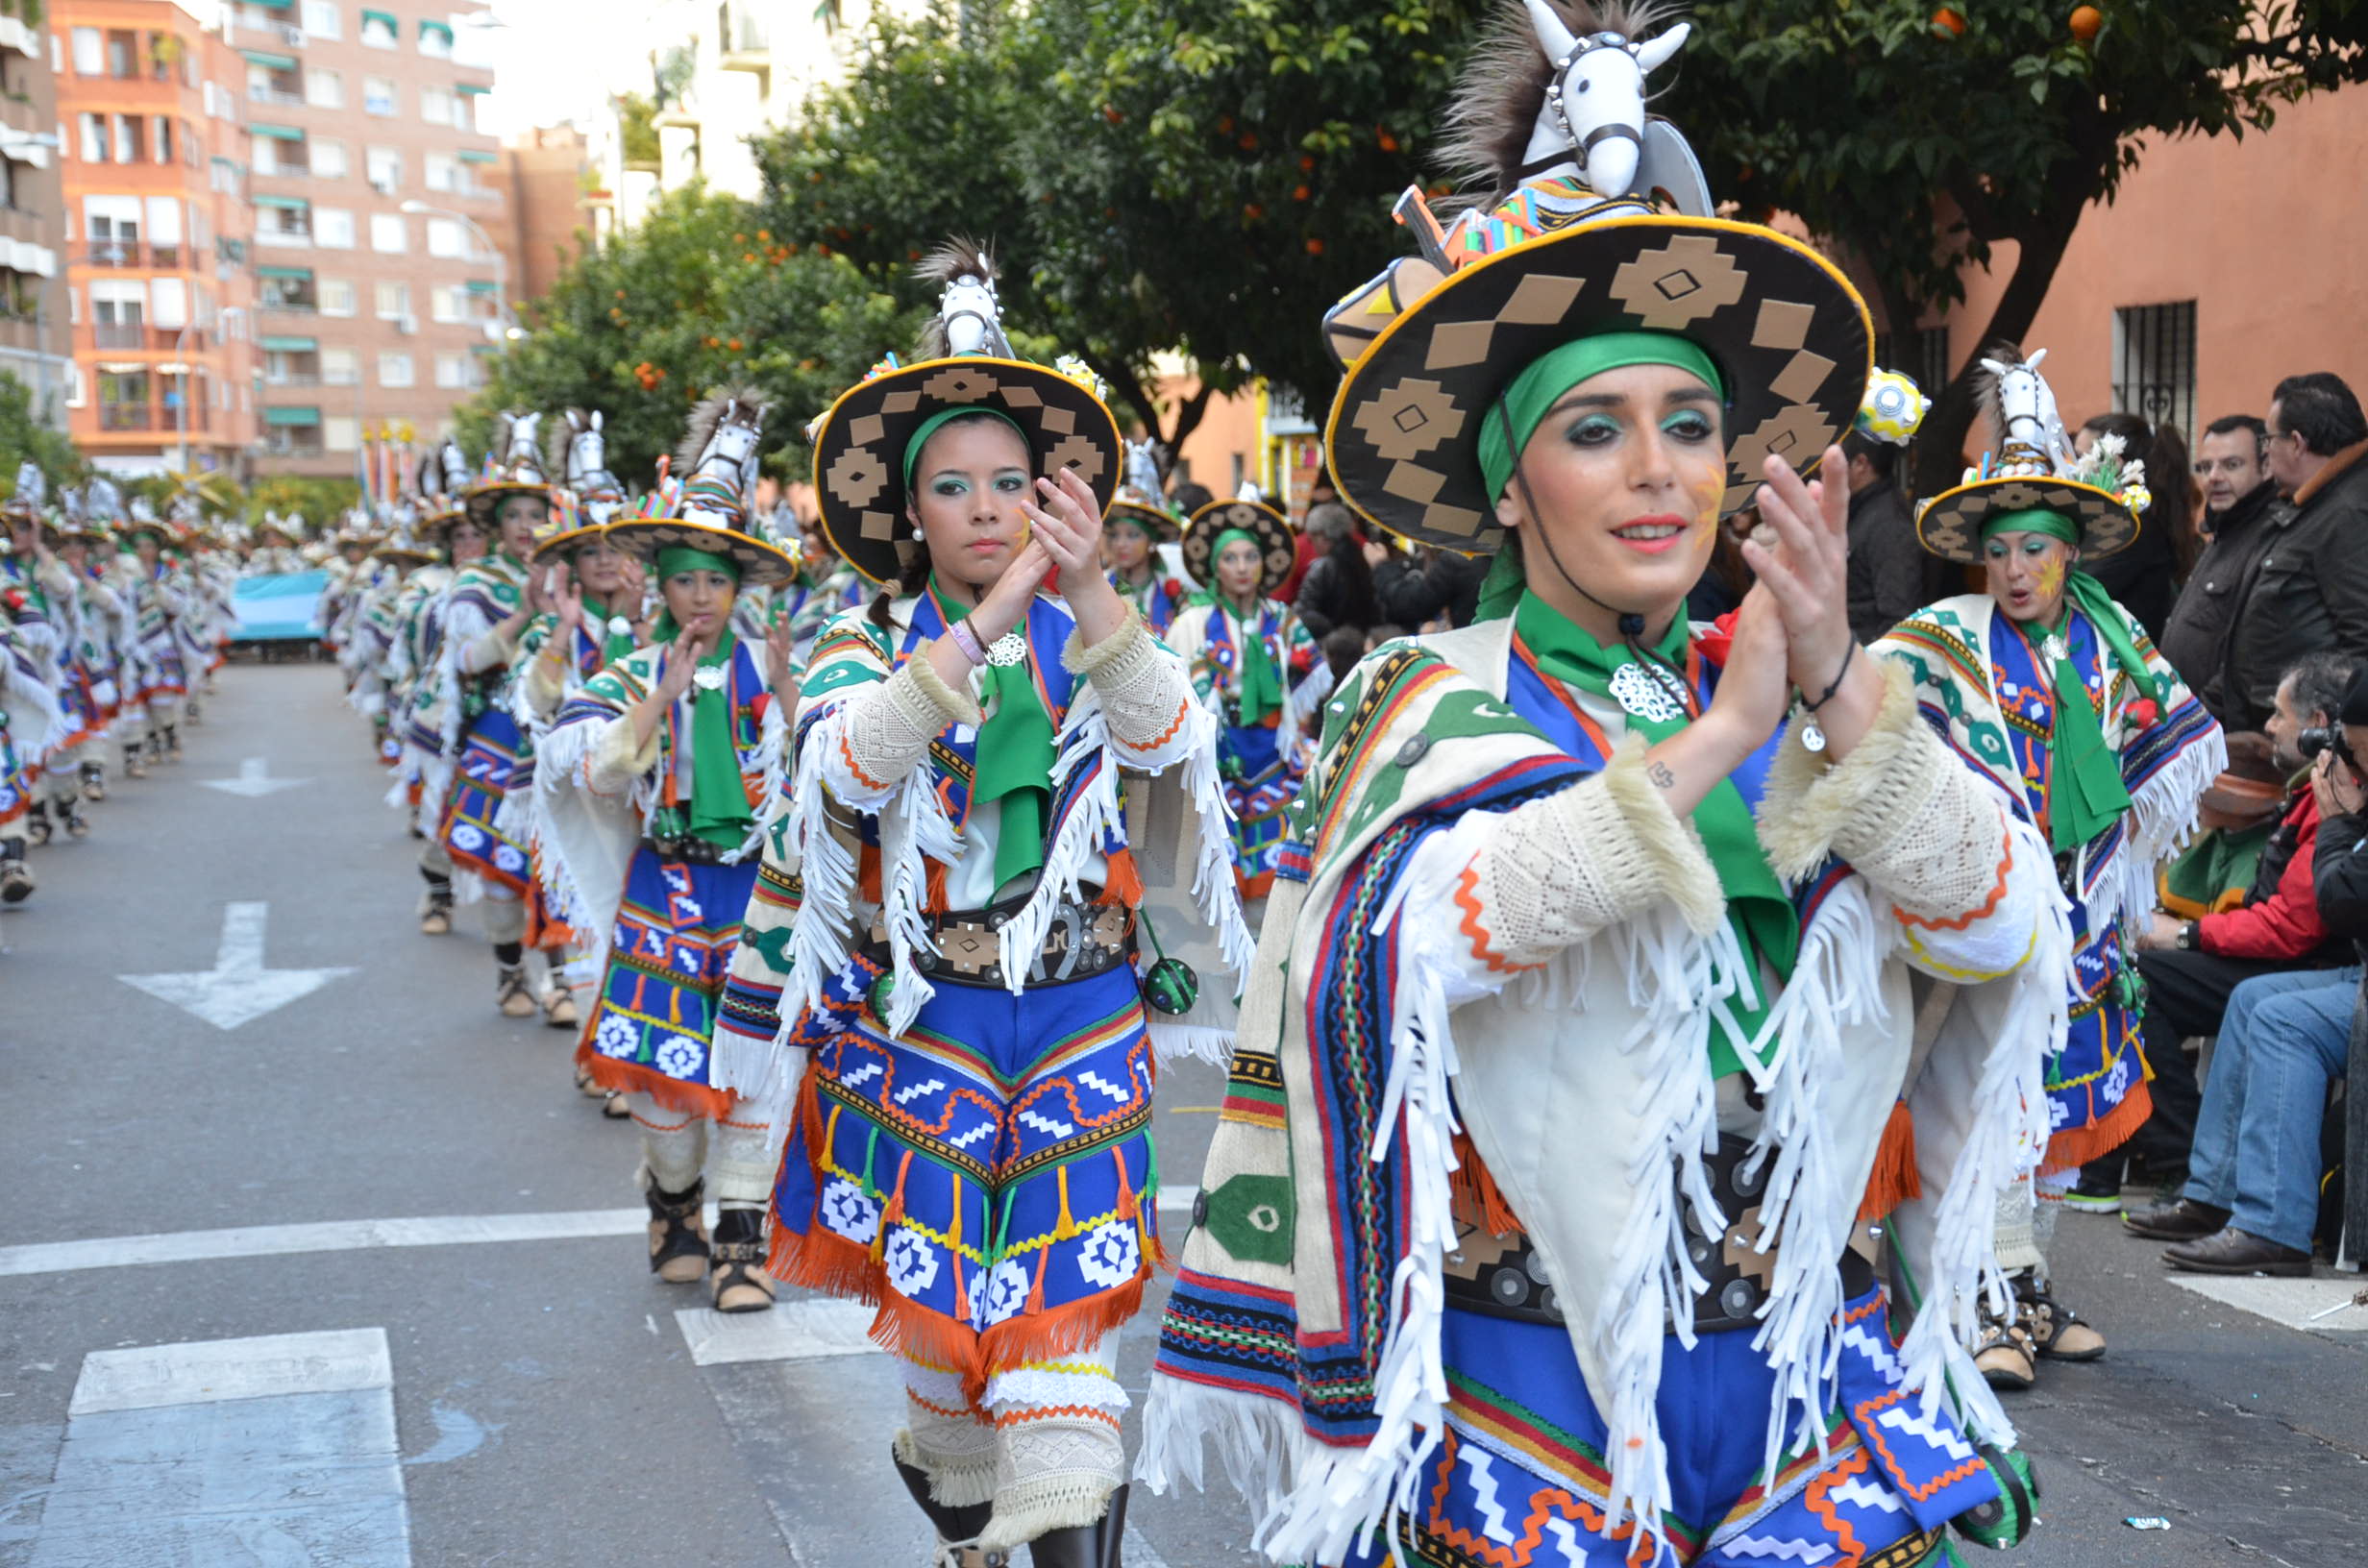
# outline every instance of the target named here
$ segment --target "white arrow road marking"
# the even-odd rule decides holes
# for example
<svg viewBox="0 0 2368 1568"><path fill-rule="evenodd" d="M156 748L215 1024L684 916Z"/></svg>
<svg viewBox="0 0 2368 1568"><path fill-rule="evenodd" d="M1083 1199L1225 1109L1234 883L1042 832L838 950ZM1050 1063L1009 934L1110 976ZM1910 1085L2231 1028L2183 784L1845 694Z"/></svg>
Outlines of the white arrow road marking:
<svg viewBox="0 0 2368 1568"><path fill-rule="evenodd" d="M309 778L273 778L269 776L266 759L258 757L242 760L239 774L235 779L210 779L198 781L208 787L228 794L250 797L258 797L308 783Z"/></svg>
<svg viewBox="0 0 2368 1568"><path fill-rule="evenodd" d="M191 1563L335 1563L341 1568L407 1568L411 1561L407 1510L398 1453L388 1348L382 1329L373 1328L91 1352L76 1384L65 1437L33 1544L31 1568L136 1568Z"/></svg>
<svg viewBox="0 0 2368 1568"><path fill-rule="evenodd" d="M312 969L267 969L263 965L266 902L230 902L226 907L215 967L210 971L117 976L121 981L180 1008L225 1031L231 1030L308 994L333 979L355 972L349 966Z"/></svg>

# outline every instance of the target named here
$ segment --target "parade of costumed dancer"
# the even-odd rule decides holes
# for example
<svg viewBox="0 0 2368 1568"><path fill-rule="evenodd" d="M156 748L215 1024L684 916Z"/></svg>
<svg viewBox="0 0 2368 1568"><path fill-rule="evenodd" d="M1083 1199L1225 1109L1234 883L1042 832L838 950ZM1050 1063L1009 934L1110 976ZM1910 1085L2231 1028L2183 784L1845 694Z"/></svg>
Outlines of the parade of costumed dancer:
<svg viewBox="0 0 2368 1568"><path fill-rule="evenodd" d="M77 663L76 599L72 578L52 550L57 537L40 513L46 486L37 468L29 463L20 466L16 489L1 511L9 551L0 557L0 606L12 627L16 658L27 664L30 680L45 691L57 716L37 746L20 737L19 765L26 800L22 827L29 845L48 845L61 827L76 840L89 830L79 812L80 783L70 753L86 738L87 693Z"/></svg>
<svg viewBox="0 0 2368 1568"><path fill-rule="evenodd" d="M2038 363L2003 345L1986 355L1980 395L1998 447L1956 487L1922 502L1917 534L1926 551L1953 563L1983 565L1987 592L1948 598L1906 619L1874 648L1912 674L1926 721L2017 815L2047 838L2076 944L2059 974L2067 993L2069 1031L2047 1064L2045 1153L2035 1178L2019 1179L1999 1197L1997 1251L2014 1285L2018 1312L1986 1311L1976 1359L1993 1386L2031 1387L2039 1359L2093 1360L2106 1352L2102 1335L2053 1297L2047 1257L2062 1197L2083 1164L2111 1151L2137 1131L2151 1112L2133 941L2156 905L2156 875L2195 825L2201 795L2227 765L2222 732L2129 614L2084 567L2131 545L2148 499L2142 467L2123 460L2119 437L2104 436L2085 457L2075 456Z"/></svg>
<svg viewBox="0 0 2368 1568"><path fill-rule="evenodd" d="M1165 639L1188 663L1196 696L1219 718L1221 766L1231 813L1235 868L1245 900L1264 897L1274 880L1270 855L1283 837L1283 812L1296 795L1312 748L1314 721L1332 685L1331 669L1294 608L1270 597L1292 571L1295 536L1283 515L1256 500L1216 501L1195 512L1185 530L1182 551L1186 571L1201 589L1170 626Z"/></svg>
<svg viewBox="0 0 2368 1568"><path fill-rule="evenodd" d="M1168 573L1159 547L1180 540L1181 523L1161 499L1159 468L1151 442L1127 443L1126 482L1119 488L1104 522L1104 552L1112 584L1155 634L1164 636L1189 599L1187 586Z"/></svg>
<svg viewBox="0 0 2368 1568"><path fill-rule="evenodd" d="M2043 843L1920 722L1912 687L1849 634L1841 436L1869 380L1871 324L1840 270L1777 231L1714 218L1665 122L1642 123L1642 81L1685 35L1634 36L1637 13L1536 1L1505 8L1463 78L1461 159L1496 193L1443 230L1414 192L1403 205L1425 247L1337 307L1329 332L1346 363L1327 426L1325 463L1354 511L1401 539L1493 557L1475 624L1377 649L1326 704L1323 741L1280 851L1223 1106L1146 1402L1143 1480L1198 1480L1205 1439L1263 1514L1259 1544L1275 1562L1329 1565L1931 1563L1946 1558L1945 1526L2008 1537L2028 1527L2028 1469L1961 1343L1980 1296L2005 1288L1989 1253L1995 1194L2031 1140L2069 943ZM1765 521L1743 553L1760 578L1730 625L1690 625L1683 611L1728 515L1755 503ZM1966 985L1951 1023L1928 1042L1913 1032L1916 975ZM1903 1294L1891 1304L1870 1262L1863 1216L1888 1213Z"/></svg>
<svg viewBox="0 0 2368 1568"><path fill-rule="evenodd" d="M538 610L519 636L511 679L512 714L532 751L563 709L592 677L649 642L642 564L607 536L607 525L625 508L627 498L600 456L599 417L569 408L561 499L576 525L538 542L527 567ZM523 786L510 792L504 808L527 813L505 828L526 845L537 875L529 894L528 944L547 953L555 987L561 987L570 950L583 942L552 912L532 814L539 796ZM619 1120L630 1115L624 1092L600 1087L580 1060L575 1070L578 1090L604 1102L604 1113ZM571 998L561 992L566 1007L547 1009L546 1019L555 1027L577 1027L580 1017Z"/></svg>
<svg viewBox="0 0 2368 1568"><path fill-rule="evenodd" d="M71 665L62 702L74 711L74 731L55 768L71 777L82 800L95 802L106 798L106 771L111 738L122 715L132 621L129 604L108 580L114 547L107 532L82 516L78 508L62 510L46 526L50 544L69 581ZM71 831L77 813L68 801L60 809Z"/></svg>
<svg viewBox="0 0 2368 1568"><path fill-rule="evenodd" d="M74 723L60 701L67 639L57 596L63 584L61 570L44 542L37 507L41 500L38 471L34 469L32 485L20 470L16 490L4 509L9 553L0 556L0 903L20 904L37 890L37 880L25 860L29 841L46 843L55 827L48 817L48 769L62 752Z"/></svg>
<svg viewBox="0 0 2368 1568"><path fill-rule="evenodd" d="M606 524L605 540L642 559L664 605L645 646L606 666L567 698L536 745L534 827L538 864L556 912L592 949L600 978L577 1059L597 1088L623 1091L643 1136L639 1182L649 1208L648 1266L667 1283L708 1282L712 1305L728 1313L770 1309L775 1287L765 1269L764 1216L777 1166L778 1105L725 1072L717 1011L755 878L766 820L783 808L784 753L795 682L783 640L752 646L730 632L733 602L743 584L778 583L795 570L785 553L745 528L765 408L751 391L713 393L696 408L677 458L682 479L663 478L640 508ZM702 1209L710 1188L720 1213L710 1240Z"/></svg>
<svg viewBox="0 0 2368 1568"><path fill-rule="evenodd" d="M191 655L182 626L198 616L198 591L191 576L176 562L182 550L171 526L158 519L143 499L136 499L128 522L118 494L109 480L94 478L83 490L85 516L113 528L120 544L129 544L133 559L127 571L140 684L126 705L131 732L123 737L126 773L135 778L145 776L149 762L181 760L179 728L191 688Z"/></svg>
<svg viewBox="0 0 2368 1568"><path fill-rule="evenodd" d="M399 518L397 529L372 548L365 567L367 581L358 595L351 619L351 631L341 656L347 676L349 704L370 723L373 751L388 769L399 769L403 758L402 731L398 722L402 707L402 673L397 664L406 602L428 590L413 586L424 575L445 575L435 549L417 540L410 529L416 518Z"/></svg>
<svg viewBox="0 0 2368 1568"><path fill-rule="evenodd" d="M957 241L923 266L944 294L911 364L887 358L816 423L814 465L824 526L840 555L882 588L867 608L836 617L819 638L802 683L791 810L770 842L724 1007L733 1072L796 1089L774 1210L776 1277L876 1305L873 1337L898 1356L908 1397L893 1464L941 1538L936 1563L979 1568L1028 1543L1037 1568L1098 1568L1117 1561L1125 1499L1116 1331L1136 1312L1158 1258L1157 1170L1150 1136L1155 1050L1221 1051L1233 985L1212 974L1203 996L1187 952L1237 973L1250 947L1230 876L1214 719L1193 697L1184 668L1114 592L1098 556L1102 510L1120 476L1120 434L1090 372L1021 361L1003 336L987 255Z"/></svg>
<svg viewBox="0 0 2368 1568"><path fill-rule="evenodd" d="M454 866L440 831L442 809L450 790L454 754L448 744L448 706L457 700L443 655L445 612L457 573L485 556L493 545L490 527L472 514L461 499L471 480L465 458L456 443L449 441L423 462L419 479L426 505L420 532L425 543L440 551L443 560L414 573L396 604L391 719L401 747L387 802L408 813L412 834L424 841L418 868L426 886L417 910L420 933L432 937L450 934L455 899Z"/></svg>

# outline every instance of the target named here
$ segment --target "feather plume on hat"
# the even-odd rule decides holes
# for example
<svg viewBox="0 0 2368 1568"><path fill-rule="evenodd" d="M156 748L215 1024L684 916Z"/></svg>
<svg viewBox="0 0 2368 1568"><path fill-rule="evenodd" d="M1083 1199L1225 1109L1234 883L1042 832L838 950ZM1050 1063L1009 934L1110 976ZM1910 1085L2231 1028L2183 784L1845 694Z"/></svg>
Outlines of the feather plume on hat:
<svg viewBox="0 0 2368 1568"><path fill-rule="evenodd" d="M925 324L916 346L915 360L948 357L964 351L1006 358L1017 356L1001 326L996 286L998 271L990 251L978 241L957 236L940 247L915 267L915 278L943 287L939 311ZM952 322L974 317L983 325L983 340L976 349L961 350L953 344Z"/></svg>

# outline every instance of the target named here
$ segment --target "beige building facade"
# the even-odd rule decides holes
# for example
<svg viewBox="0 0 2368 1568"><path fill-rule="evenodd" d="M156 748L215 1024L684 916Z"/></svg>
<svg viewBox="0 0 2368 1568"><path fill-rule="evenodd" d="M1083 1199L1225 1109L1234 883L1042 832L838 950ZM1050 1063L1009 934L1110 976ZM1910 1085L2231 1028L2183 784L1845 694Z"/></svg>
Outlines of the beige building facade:
<svg viewBox="0 0 2368 1568"><path fill-rule="evenodd" d="M74 372L65 261L62 180L58 156L57 86L46 32L13 15L0 15L0 367L27 386L37 418L62 429Z"/></svg>

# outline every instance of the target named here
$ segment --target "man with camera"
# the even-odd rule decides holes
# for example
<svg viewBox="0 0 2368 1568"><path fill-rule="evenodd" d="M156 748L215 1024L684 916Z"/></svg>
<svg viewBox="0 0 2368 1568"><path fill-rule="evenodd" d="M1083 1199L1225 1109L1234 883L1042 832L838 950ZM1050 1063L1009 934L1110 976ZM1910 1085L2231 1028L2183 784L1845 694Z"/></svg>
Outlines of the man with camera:
<svg viewBox="0 0 2368 1568"><path fill-rule="evenodd" d="M2354 679L2339 711L2339 726L2305 733L2298 748L2312 753L2310 785L2321 821L2312 853L2313 890L2327 934L2355 942L2355 962L2348 967L2262 976L2239 983L2232 995L2202 1099L2184 1195L2176 1202L2124 1217L2132 1232L2173 1242L2163 1257L2175 1269L2220 1274L2308 1275L2321 1173L2320 1132L2330 1084L2347 1072L2352 1019L2360 995L2360 951L2368 948L2368 794L2359 758L2368 752L2368 674Z"/></svg>

